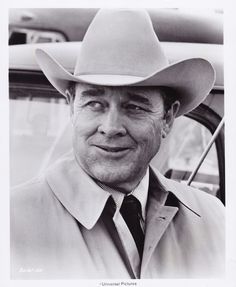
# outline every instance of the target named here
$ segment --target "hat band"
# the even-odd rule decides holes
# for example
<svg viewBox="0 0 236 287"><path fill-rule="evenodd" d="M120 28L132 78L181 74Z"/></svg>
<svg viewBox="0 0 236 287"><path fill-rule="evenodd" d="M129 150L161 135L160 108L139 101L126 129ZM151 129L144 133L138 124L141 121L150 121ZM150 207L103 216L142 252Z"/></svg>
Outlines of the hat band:
<svg viewBox="0 0 236 287"><path fill-rule="evenodd" d="M134 76L126 75L122 75L98 74L88 74L86 75L75 75L78 79L80 81L93 84L102 85L111 85L115 86L126 85L130 85L141 81L145 78L143 77Z"/></svg>

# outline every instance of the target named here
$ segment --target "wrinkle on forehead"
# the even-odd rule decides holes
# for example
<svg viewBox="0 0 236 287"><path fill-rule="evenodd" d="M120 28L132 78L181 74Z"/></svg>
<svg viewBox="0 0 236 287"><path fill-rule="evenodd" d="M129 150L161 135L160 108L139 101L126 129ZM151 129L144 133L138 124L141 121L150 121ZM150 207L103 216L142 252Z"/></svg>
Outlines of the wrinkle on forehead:
<svg viewBox="0 0 236 287"><path fill-rule="evenodd" d="M131 95L132 93L139 94L145 96L149 98L151 96L155 96L163 97L162 87L145 87L139 86L141 87L127 86L101 86L90 84L81 83L77 83L76 86L76 90L84 90L89 89L93 90L98 90L100 95L101 94L103 90L104 94L108 91L108 94L115 94L119 96L120 97L127 94Z"/></svg>

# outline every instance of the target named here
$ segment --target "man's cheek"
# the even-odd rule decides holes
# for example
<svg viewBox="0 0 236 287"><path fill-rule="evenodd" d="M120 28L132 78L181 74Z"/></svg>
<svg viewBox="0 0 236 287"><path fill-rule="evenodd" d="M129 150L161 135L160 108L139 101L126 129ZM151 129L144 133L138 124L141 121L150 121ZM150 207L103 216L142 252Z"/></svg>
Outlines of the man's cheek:
<svg viewBox="0 0 236 287"><path fill-rule="evenodd" d="M93 122L87 121L89 120L85 120L82 118L77 118L73 125L74 132L75 136L79 137L83 137L84 138L88 137L96 132L97 128L97 124Z"/></svg>
<svg viewBox="0 0 236 287"><path fill-rule="evenodd" d="M158 152L161 141L161 132L160 128L155 127L157 126L148 127L150 128L146 130L146 131L143 143L143 146L145 146L146 152L147 152L152 156L156 154Z"/></svg>

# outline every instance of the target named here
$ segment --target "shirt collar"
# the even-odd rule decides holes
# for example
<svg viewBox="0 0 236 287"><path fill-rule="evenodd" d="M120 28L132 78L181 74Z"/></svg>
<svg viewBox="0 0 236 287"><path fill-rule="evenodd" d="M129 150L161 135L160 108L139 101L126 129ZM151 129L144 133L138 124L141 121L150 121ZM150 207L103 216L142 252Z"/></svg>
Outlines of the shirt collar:
<svg viewBox="0 0 236 287"><path fill-rule="evenodd" d="M142 213L142 217L144 221L145 220L146 214L146 207L148 195L149 179L149 166L144 176L138 185L133 191L126 195L130 195L131 194L138 199L141 204ZM125 194L109 187L99 182L96 183L104 190L110 193L112 196L116 205L117 210L119 210L121 207Z"/></svg>
<svg viewBox="0 0 236 287"><path fill-rule="evenodd" d="M132 195L136 197L139 201L141 203L142 211L142 216L144 221L146 217L146 208L148 195L149 179L149 169L148 167L145 175L139 184L134 190L132 193Z"/></svg>

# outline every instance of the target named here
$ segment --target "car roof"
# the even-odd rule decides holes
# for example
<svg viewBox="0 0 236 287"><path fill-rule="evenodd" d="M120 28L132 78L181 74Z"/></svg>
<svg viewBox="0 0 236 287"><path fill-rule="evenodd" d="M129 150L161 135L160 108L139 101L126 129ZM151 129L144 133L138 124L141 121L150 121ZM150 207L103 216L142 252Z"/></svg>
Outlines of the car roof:
<svg viewBox="0 0 236 287"><path fill-rule="evenodd" d="M64 42L60 43L28 44L9 46L9 69L18 70L41 71L35 59L34 53L37 48L43 49L51 55L66 69L73 74L76 59L82 42ZM223 88L223 46L218 44L206 44L192 43L162 42L165 53L170 63L173 63L184 59L193 58L203 58L208 60L213 66L216 72L216 79L214 88L222 90Z"/></svg>
<svg viewBox="0 0 236 287"><path fill-rule="evenodd" d="M206 43L219 44L223 44L223 16L221 11L212 10L186 9L161 8L157 9L147 9L151 17L154 29L157 34L160 41L173 42ZM19 9L9 9L9 29L10 31L15 28L24 28L47 31L53 31L62 33L67 41L82 41L85 33L88 27L98 10L97 8L45 8L41 9L37 8L25 8Z"/></svg>

